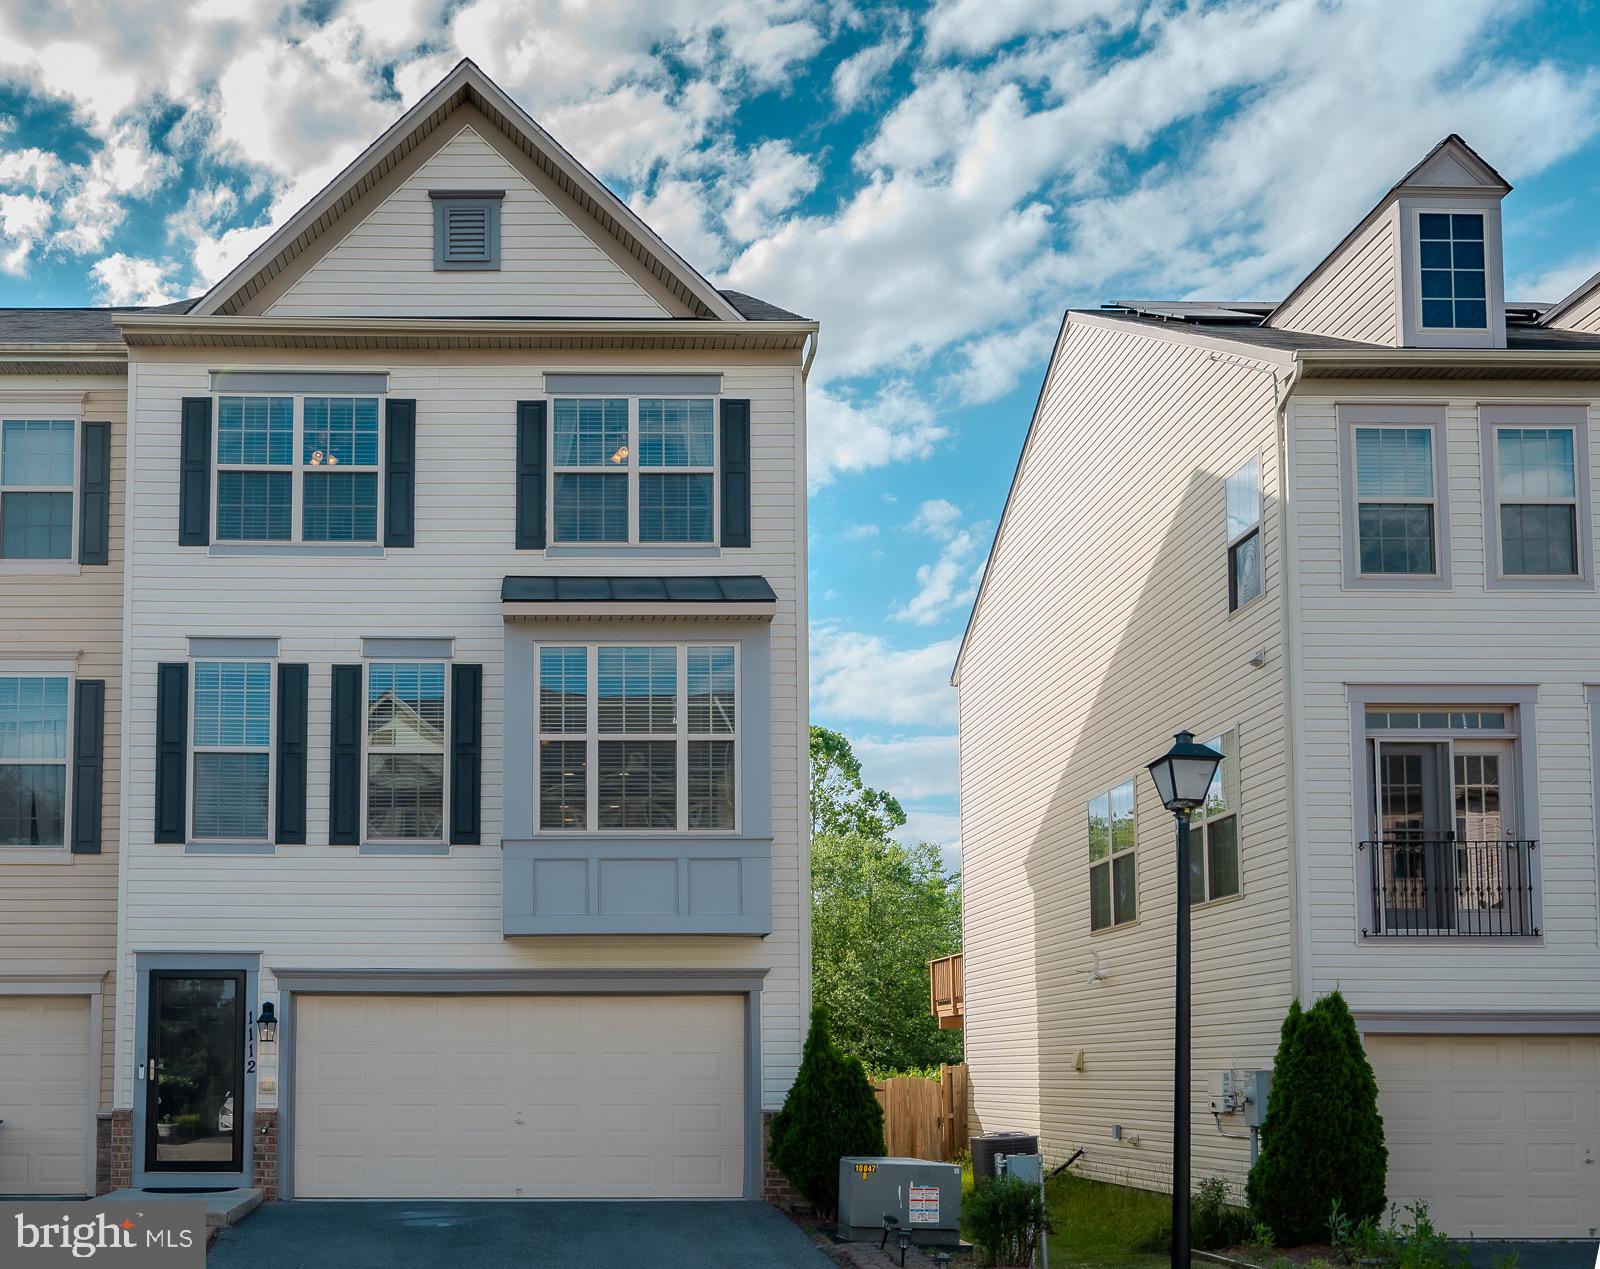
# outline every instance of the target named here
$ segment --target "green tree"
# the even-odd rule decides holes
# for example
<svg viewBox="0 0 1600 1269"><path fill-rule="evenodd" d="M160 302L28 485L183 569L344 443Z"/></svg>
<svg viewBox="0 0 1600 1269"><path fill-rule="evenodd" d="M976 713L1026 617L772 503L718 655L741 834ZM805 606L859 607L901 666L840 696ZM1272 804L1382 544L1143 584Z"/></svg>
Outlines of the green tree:
<svg viewBox="0 0 1600 1269"><path fill-rule="evenodd" d="M770 1156L774 1165L826 1220L837 1212L839 1160L847 1156L882 1156L885 1152L882 1112L859 1059L843 1054L831 1038L827 1010L820 1006L814 1008L797 1075L783 1106L770 1124Z"/></svg>
<svg viewBox="0 0 1600 1269"><path fill-rule="evenodd" d="M813 725L810 730L810 804L813 835L849 833L878 838L887 838L893 830L906 824L906 816L899 802L889 793L867 787L862 781L860 764L847 738L839 732Z"/></svg>
<svg viewBox="0 0 1600 1269"><path fill-rule="evenodd" d="M1377 1102L1377 1086L1352 1016L1341 994L1335 991L1305 1010L1293 1001L1282 1029L1258 1158L1248 1177L1247 1194L1254 1216L1269 1227L1281 1246L1327 1241L1329 1216L1335 1199L1352 1222L1381 1218L1384 1212L1387 1154Z"/></svg>
<svg viewBox="0 0 1600 1269"><path fill-rule="evenodd" d="M823 835L812 840L812 896L813 999L829 1009L838 1043L874 1068L895 1070L961 1061L962 1033L941 1030L929 1009L927 961L960 949L960 896L956 879L946 872L938 847L928 843L910 845L859 834Z"/></svg>

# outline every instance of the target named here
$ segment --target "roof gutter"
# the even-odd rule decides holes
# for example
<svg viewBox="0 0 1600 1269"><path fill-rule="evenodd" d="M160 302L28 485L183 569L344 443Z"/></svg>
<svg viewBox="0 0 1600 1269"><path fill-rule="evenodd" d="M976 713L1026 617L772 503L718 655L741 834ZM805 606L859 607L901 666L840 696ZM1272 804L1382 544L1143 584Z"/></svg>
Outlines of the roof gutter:
<svg viewBox="0 0 1600 1269"><path fill-rule="evenodd" d="M1353 370L1399 369L1425 376L1428 371L1459 369L1478 369L1503 366L1509 370L1529 367L1589 369L1600 370L1600 350L1472 349L1434 349L1298 349L1293 358L1303 371L1325 376L1327 371L1347 367Z"/></svg>
<svg viewBox="0 0 1600 1269"><path fill-rule="evenodd" d="M207 334L226 336L257 334L317 333L410 335L467 334L500 335L516 334L659 335L749 335L757 333L808 335L820 330L817 320L757 321L753 320L669 319L479 318L465 319L316 317L208 316L198 319L188 315L132 315L112 319L125 335Z"/></svg>

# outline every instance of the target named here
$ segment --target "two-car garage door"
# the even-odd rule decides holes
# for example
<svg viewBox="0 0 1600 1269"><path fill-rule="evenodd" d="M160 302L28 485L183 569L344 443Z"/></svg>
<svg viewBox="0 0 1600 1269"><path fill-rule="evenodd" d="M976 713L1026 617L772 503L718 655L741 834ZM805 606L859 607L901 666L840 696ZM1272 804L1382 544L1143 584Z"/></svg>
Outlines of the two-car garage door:
<svg viewBox="0 0 1600 1269"><path fill-rule="evenodd" d="M736 996L305 996L297 997L294 1090L294 1188L298 1197L736 1197L742 1194L745 1152L744 1001Z"/></svg>
<svg viewBox="0 0 1600 1269"><path fill-rule="evenodd" d="M1455 1236L1589 1238L1600 1225L1600 1037L1368 1036L1366 1046L1378 1084L1389 1157L1389 1199L1400 1204L1426 1198L1436 1226Z"/></svg>

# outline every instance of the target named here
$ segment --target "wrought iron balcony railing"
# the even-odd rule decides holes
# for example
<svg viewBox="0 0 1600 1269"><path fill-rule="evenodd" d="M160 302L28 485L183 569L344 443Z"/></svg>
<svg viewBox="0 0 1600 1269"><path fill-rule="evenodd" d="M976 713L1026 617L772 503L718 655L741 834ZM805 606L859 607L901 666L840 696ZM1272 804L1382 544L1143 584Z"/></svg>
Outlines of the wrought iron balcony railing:
<svg viewBox="0 0 1600 1269"><path fill-rule="evenodd" d="M1399 833L1361 843L1361 852L1367 857L1371 891L1371 928L1362 930L1364 935L1412 937L1500 937L1537 936L1537 840L1459 840L1453 835Z"/></svg>

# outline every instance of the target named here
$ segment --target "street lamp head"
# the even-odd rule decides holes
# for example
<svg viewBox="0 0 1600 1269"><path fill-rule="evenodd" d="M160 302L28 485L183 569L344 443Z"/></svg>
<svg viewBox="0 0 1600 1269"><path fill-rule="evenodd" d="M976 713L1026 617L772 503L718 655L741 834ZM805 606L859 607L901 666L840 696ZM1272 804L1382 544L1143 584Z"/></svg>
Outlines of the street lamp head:
<svg viewBox="0 0 1600 1269"><path fill-rule="evenodd" d="M1167 753L1148 764L1148 769L1164 806L1175 814L1184 815L1203 804L1223 755L1207 746L1195 743L1193 733L1182 731L1176 734L1174 743Z"/></svg>

